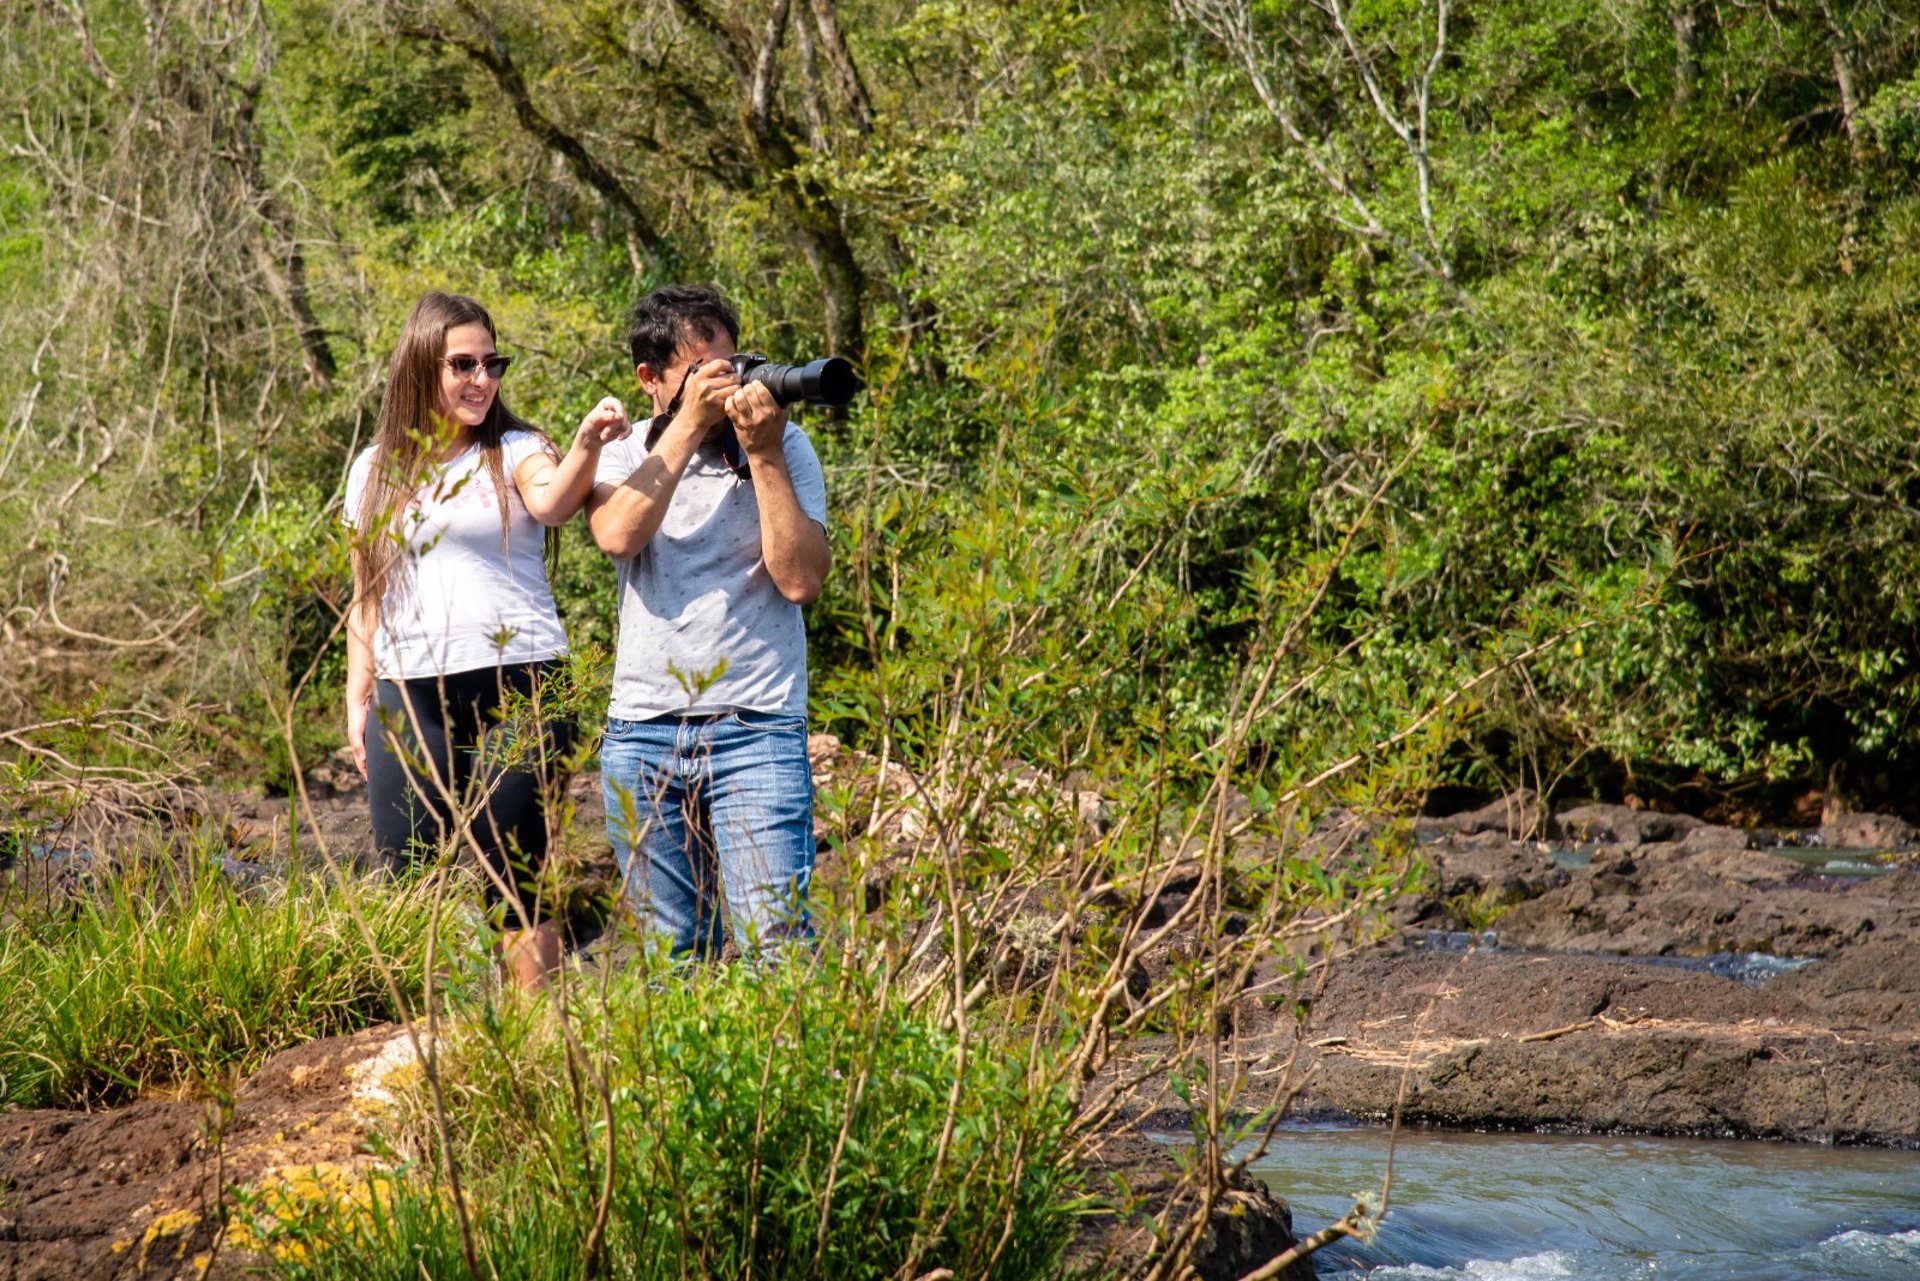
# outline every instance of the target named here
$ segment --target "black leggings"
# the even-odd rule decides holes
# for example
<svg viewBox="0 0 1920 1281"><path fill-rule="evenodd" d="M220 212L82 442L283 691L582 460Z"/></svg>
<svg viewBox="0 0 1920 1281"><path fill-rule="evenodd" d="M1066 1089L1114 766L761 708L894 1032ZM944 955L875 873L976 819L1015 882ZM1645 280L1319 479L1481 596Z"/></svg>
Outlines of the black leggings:
<svg viewBox="0 0 1920 1281"><path fill-rule="evenodd" d="M559 785L559 760L572 744L570 725L536 720L544 738L516 748L513 769L502 768L499 759L507 744L499 707L508 692L531 696L557 659L402 681L377 680L367 732L367 778L376 861L395 872L408 870L455 836L447 794L469 809L473 837L499 881L512 887L517 902L508 902L494 876L485 877L488 907L506 903L505 929L541 920L554 913L537 892L537 874L545 860L549 841L543 805L543 784Z"/></svg>

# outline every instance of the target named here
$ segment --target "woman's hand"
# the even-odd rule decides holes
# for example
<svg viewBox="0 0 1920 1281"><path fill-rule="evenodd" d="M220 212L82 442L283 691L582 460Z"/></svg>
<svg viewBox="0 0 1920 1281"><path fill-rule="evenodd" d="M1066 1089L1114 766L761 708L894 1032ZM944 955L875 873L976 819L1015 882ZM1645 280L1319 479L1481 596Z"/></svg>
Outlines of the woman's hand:
<svg viewBox="0 0 1920 1281"><path fill-rule="evenodd" d="M367 777L366 731L371 699L354 699L350 697L347 703L347 739L357 768L363 779Z"/></svg>
<svg viewBox="0 0 1920 1281"><path fill-rule="evenodd" d="M609 396L604 398L583 418L574 446L596 453L602 446L624 438L633 431L623 404L617 397Z"/></svg>

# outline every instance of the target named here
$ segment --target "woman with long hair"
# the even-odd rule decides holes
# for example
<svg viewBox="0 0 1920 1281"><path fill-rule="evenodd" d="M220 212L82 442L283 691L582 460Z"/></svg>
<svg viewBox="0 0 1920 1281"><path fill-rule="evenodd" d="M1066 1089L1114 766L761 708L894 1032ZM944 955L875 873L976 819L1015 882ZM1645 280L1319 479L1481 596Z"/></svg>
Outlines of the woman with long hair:
<svg viewBox="0 0 1920 1281"><path fill-rule="evenodd" d="M395 346L373 444L355 459L345 490L355 590L348 620L347 735L368 787L376 857L396 872L410 866L423 850L451 844L480 854L490 908L503 911L502 968L519 987L538 988L561 961L563 936L537 886L549 839L542 791L569 738L563 725L539 726L541 680L567 655L567 643L547 579L558 527L578 512L592 488L600 447L630 430L619 401L607 397L588 414L564 458L546 436L511 414L500 395L500 381L512 358L498 354L494 324L483 306L469 298L435 292L420 298ZM536 733L511 732L500 712L512 694L531 703Z"/></svg>

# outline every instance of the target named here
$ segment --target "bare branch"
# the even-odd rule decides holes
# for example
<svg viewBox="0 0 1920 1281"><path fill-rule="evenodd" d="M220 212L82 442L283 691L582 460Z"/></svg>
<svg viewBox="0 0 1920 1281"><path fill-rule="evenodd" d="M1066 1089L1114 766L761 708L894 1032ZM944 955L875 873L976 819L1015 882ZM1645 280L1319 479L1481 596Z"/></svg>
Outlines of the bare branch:
<svg viewBox="0 0 1920 1281"><path fill-rule="evenodd" d="M1440 0L1435 49L1420 83L1420 125L1417 135L1388 108L1370 64L1360 53L1335 0L1327 3L1374 104L1414 158L1423 220L1430 248L1423 251L1389 228L1331 154L1334 139L1314 137L1303 124L1296 99L1277 90L1269 70L1269 54L1254 29L1252 12L1247 0L1171 0L1176 13L1185 15L1222 45L1241 68L1261 104L1325 186L1352 210L1358 221L1332 220L1362 236L1390 246L1466 301L1454 280L1451 266L1441 249L1430 208L1430 166L1426 156L1426 122L1432 79L1444 55L1447 1Z"/></svg>
<svg viewBox="0 0 1920 1281"><path fill-rule="evenodd" d="M460 0L458 8L480 34L480 39L463 39L433 25L406 22L398 28L404 36L459 50L488 72L513 109L517 121L528 134L563 157L576 177L607 201L626 229L629 257L637 272L670 256L667 244L621 179L592 153L578 136L561 127L535 103L522 72L494 25L471 0Z"/></svg>

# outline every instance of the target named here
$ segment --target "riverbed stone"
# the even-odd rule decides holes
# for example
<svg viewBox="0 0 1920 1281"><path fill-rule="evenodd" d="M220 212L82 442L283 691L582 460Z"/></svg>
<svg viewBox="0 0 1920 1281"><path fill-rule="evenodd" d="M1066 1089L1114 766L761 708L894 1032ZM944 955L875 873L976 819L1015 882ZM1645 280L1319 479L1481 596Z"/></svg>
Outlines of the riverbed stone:
<svg viewBox="0 0 1920 1281"><path fill-rule="evenodd" d="M1754 848L1755 840L1751 833L1744 829L1719 825L1703 824L1684 833L1676 843L1678 851L1683 854L1698 854L1728 851L1744 851Z"/></svg>
<svg viewBox="0 0 1920 1281"><path fill-rule="evenodd" d="M1554 838L1577 843L1619 844L1628 846L1676 840L1703 824L1691 816L1639 809L1617 804L1587 804L1563 810L1553 818L1549 832Z"/></svg>
<svg viewBox="0 0 1920 1281"><path fill-rule="evenodd" d="M1416 822L1416 832L1428 838L1451 834L1467 836L1485 832L1497 832L1512 840L1537 834L1543 826L1543 811L1537 794L1532 789L1520 788L1478 808L1439 818L1422 818Z"/></svg>
<svg viewBox="0 0 1920 1281"><path fill-rule="evenodd" d="M1868 1012L1897 1019L1849 1029L1827 1016L1812 968L1756 988L1708 974L1624 960L1487 952L1447 955L1412 953L1355 957L1334 974L1318 1003L1304 1066L1313 1075L1304 1105L1382 1118L1390 1114L1406 1074L1403 1120L1435 1124L1527 1128L1575 1126L1594 1130L1905 1144L1920 1136L1920 1028L1902 1006L1884 1004ZM1785 983L1798 978L1807 1000Z"/></svg>
<svg viewBox="0 0 1920 1281"><path fill-rule="evenodd" d="M1841 1027L1866 1028L1889 1026L1920 1026L1920 949L1910 939L1870 937L1832 957L1770 981L1769 990L1782 997L1801 1001Z"/></svg>
<svg viewBox="0 0 1920 1281"><path fill-rule="evenodd" d="M1848 815L1823 825L1819 832L1819 843L1829 849L1866 849L1880 851L1902 851L1915 847L1916 830L1913 825L1895 816L1865 812Z"/></svg>
<svg viewBox="0 0 1920 1281"><path fill-rule="evenodd" d="M1193 1272L1204 1281L1236 1281L1296 1245L1290 1206L1250 1174L1234 1174L1214 1210L1192 1260ZM1278 1281L1312 1281L1316 1274L1310 1259L1300 1259L1278 1273Z"/></svg>
<svg viewBox="0 0 1920 1281"><path fill-rule="evenodd" d="M1503 903L1521 902L1568 883L1571 875L1556 863L1545 848L1533 842L1512 842L1497 832L1484 832L1430 844L1421 851L1434 872L1437 894L1442 900L1490 892Z"/></svg>

